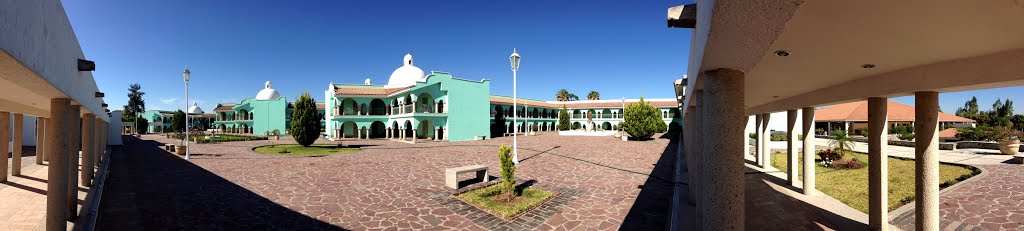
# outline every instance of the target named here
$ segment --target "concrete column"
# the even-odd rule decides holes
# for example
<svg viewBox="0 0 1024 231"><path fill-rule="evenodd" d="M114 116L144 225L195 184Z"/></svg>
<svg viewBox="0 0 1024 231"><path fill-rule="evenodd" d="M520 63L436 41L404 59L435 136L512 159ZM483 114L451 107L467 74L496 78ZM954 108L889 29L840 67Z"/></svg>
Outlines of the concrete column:
<svg viewBox="0 0 1024 231"><path fill-rule="evenodd" d="M767 168L771 167L770 157L771 155L771 150L769 145L771 136L769 126L771 113L763 113L762 116L762 121L760 129L761 131L761 139L759 143L761 146L762 154L758 156L760 158L759 161L762 165L760 166L763 168Z"/></svg>
<svg viewBox="0 0 1024 231"><path fill-rule="evenodd" d="M700 168L697 163L696 142L697 131L696 130L696 116L698 113L695 105L690 105L687 110L684 121L684 136L683 143L684 141L685 161L687 170L689 195L688 200L689 204L693 205L696 204L697 180L696 174L698 174Z"/></svg>
<svg viewBox="0 0 1024 231"><path fill-rule="evenodd" d="M47 186L46 229L50 231L63 231L67 230L67 224L68 214L67 203L69 159L67 157L70 144L65 131L70 124L68 120L70 111L70 100L66 98L56 98L51 99L50 112L45 140L49 159L48 165Z"/></svg>
<svg viewBox="0 0 1024 231"><path fill-rule="evenodd" d="M760 157L764 153L763 146L760 144L764 137L761 129L763 121L763 114L756 114L755 117L755 128L754 126L755 134L754 147L755 153L754 157L756 165L760 167L764 167Z"/></svg>
<svg viewBox="0 0 1024 231"><path fill-rule="evenodd" d="M87 187L91 186L91 182L94 171L93 163L94 165L95 145L94 139L96 138L95 125L95 115L88 113L82 119L82 133L81 137L82 149L82 160L81 185Z"/></svg>
<svg viewBox="0 0 1024 231"><path fill-rule="evenodd" d="M870 132L868 137L869 153L869 226L871 230L888 230L888 203L888 184L886 145L887 147L887 99L880 97L872 97L868 99L868 128Z"/></svg>
<svg viewBox="0 0 1024 231"><path fill-rule="evenodd" d="M764 119L763 114L759 113L760 114L754 114L754 163L759 167L764 168L764 164L761 161L761 154L766 151L762 150L761 141L765 137L761 133L761 123L764 123Z"/></svg>
<svg viewBox="0 0 1024 231"><path fill-rule="evenodd" d="M798 170L798 157L796 145L798 141L798 136L795 127L797 120L798 111L794 109L792 110L787 110L787 179L791 186L797 186Z"/></svg>
<svg viewBox="0 0 1024 231"><path fill-rule="evenodd" d="M9 112L0 112L0 183L7 182L8 180L8 171L9 161L10 157L8 152L10 143L6 141L10 140L10 127L11 117Z"/></svg>
<svg viewBox="0 0 1024 231"><path fill-rule="evenodd" d="M23 114L13 114L14 123L13 126L13 138L12 143L13 147L12 154L12 166L11 168L12 176L21 176L23 149Z"/></svg>
<svg viewBox="0 0 1024 231"><path fill-rule="evenodd" d="M45 160L45 140L44 136L45 136L46 119L41 117L36 118L37 123L36 128L36 146L35 150L36 156L36 165L43 165L43 161Z"/></svg>
<svg viewBox="0 0 1024 231"><path fill-rule="evenodd" d="M412 133L411 138L412 138L412 142L416 142L417 138L417 134L415 133L417 133L416 129L412 129Z"/></svg>
<svg viewBox="0 0 1024 231"><path fill-rule="evenodd" d="M437 140L436 137L437 139L440 130L439 127L435 127L434 130L434 136L430 139L433 140Z"/></svg>
<svg viewBox="0 0 1024 231"><path fill-rule="evenodd" d="M386 132L385 137L386 139L390 139L391 137L391 130L390 128L386 128L385 130Z"/></svg>
<svg viewBox="0 0 1024 231"><path fill-rule="evenodd" d="M69 126L65 127L67 128L69 143L68 149L70 154L68 157L69 168L68 175L68 191L66 191L67 198L68 221L74 220L77 216L78 206L78 200L77 196L78 192L78 183L80 164L81 127L81 105L72 105L69 115Z"/></svg>
<svg viewBox="0 0 1024 231"><path fill-rule="evenodd" d="M357 136L355 137L358 141L358 139L362 139L362 129L357 126L356 128L357 134Z"/></svg>
<svg viewBox="0 0 1024 231"><path fill-rule="evenodd" d="M803 180L802 178L803 186L803 194L808 195L812 195L816 193L815 178L815 164L814 160L815 154L815 150L814 117L815 107L806 107L802 109L802 117L803 123L802 125L804 138L803 141Z"/></svg>
<svg viewBox="0 0 1024 231"><path fill-rule="evenodd" d="M939 190L940 184L939 180L938 141L938 117L939 109L937 92L915 92L915 120L914 124L915 132L915 213L916 230L925 231L939 231Z"/></svg>
<svg viewBox="0 0 1024 231"><path fill-rule="evenodd" d="M704 73L704 84L703 109L704 119L702 129L704 135L708 137L703 140L704 157L703 170L700 174L703 188L701 201L706 201L702 210L706 212L701 226L703 230L745 230L745 187L744 158L740 149L744 128L741 121L744 117L745 110L744 103L745 94L744 73L740 71L731 69L715 69Z"/></svg>
<svg viewBox="0 0 1024 231"><path fill-rule="evenodd" d="M94 168L99 166L99 161L105 152L105 146L102 139L106 136L108 131L107 127L104 122L99 117L95 117L93 122L96 127L93 132L94 136L91 142L93 142L93 153L91 161Z"/></svg>

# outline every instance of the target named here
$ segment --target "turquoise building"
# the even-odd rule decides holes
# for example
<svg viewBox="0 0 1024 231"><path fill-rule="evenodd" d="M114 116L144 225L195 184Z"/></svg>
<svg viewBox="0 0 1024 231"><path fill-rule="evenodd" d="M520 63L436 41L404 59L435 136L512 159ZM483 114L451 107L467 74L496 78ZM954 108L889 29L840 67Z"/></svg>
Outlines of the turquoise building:
<svg viewBox="0 0 1024 231"><path fill-rule="evenodd" d="M226 133L261 135L272 134L275 130L279 134L288 134L290 121L293 108L293 104L289 102L271 87L271 83L267 81L264 88L254 98L247 98L238 103L224 103L218 104L214 111L215 122L213 122L213 128ZM317 104L319 114L323 119L323 104Z"/></svg>
<svg viewBox="0 0 1024 231"><path fill-rule="evenodd" d="M175 111L157 110L147 110L140 115L148 121L148 123L146 130L147 133L157 133L172 132L171 126L173 115ZM194 129L204 130L209 129L214 127L214 124L217 119L214 114L207 114L195 103L187 109L189 119L191 119L189 123Z"/></svg>
<svg viewBox="0 0 1024 231"><path fill-rule="evenodd" d="M533 131L537 132L554 131L558 124L558 114L565 107L571 116L572 129L615 130L622 121L623 106L638 99L567 101L546 101L518 98L518 124L513 124L512 97L490 95L490 80L473 80L458 78L447 72L434 71L428 74L414 65L412 55L406 54L402 65L392 72L386 85L373 85L368 78L363 84L344 84L330 83L317 107L321 120L322 135L328 139L391 139L409 142L426 140L449 141L479 140L519 132ZM227 133L265 135L276 130L281 134L288 134L293 104L271 87L270 82L266 82L263 89L253 98L247 98L237 103L219 103L208 120L211 128ZM663 119L670 129L678 129L682 123L676 99L644 99L661 110ZM502 126L494 126L495 117L500 112L506 119ZM169 129L169 120L165 127Z"/></svg>
<svg viewBox="0 0 1024 231"><path fill-rule="evenodd" d="M429 75L415 66L411 54L404 57L403 64L392 73L386 85L371 85L369 79L363 84L339 84L331 83L325 93L325 101L330 109L326 111L326 136L331 139L352 138L366 139L377 138L397 139L406 141L431 140L459 141L485 139L495 136L528 131L554 131L558 123L558 114L564 106L571 115L571 121L573 129L614 130L622 120L623 106L638 99L570 101L544 101L519 98L517 125L513 126L512 97L490 95L489 80L478 81L455 78L451 73L433 71ZM671 129L681 128L682 121L676 99L651 99L646 101L661 109L663 119ZM494 116L500 112L507 118L501 132L493 131ZM595 123L594 128L589 128L589 120Z"/></svg>

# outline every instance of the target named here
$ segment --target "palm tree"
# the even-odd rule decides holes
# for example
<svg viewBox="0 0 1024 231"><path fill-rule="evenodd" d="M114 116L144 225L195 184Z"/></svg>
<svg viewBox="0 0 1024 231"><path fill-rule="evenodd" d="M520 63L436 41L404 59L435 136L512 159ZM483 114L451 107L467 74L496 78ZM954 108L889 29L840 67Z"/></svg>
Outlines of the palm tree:
<svg viewBox="0 0 1024 231"><path fill-rule="evenodd" d="M579 97L577 95L573 94L569 94L568 101L578 101L579 99Z"/></svg>
<svg viewBox="0 0 1024 231"><path fill-rule="evenodd" d="M590 100L600 100L600 93L596 91L590 91L587 96L587 99Z"/></svg>
<svg viewBox="0 0 1024 231"><path fill-rule="evenodd" d="M557 92L555 97L557 101L569 101L571 98L572 94L570 93L565 89L562 89Z"/></svg>
<svg viewBox="0 0 1024 231"><path fill-rule="evenodd" d="M837 130L833 132L832 138L831 136L828 141L828 145L834 150L844 155L848 154L853 152L854 144L853 139L849 137L846 131L842 130ZM852 159L857 160L856 155L852 155Z"/></svg>

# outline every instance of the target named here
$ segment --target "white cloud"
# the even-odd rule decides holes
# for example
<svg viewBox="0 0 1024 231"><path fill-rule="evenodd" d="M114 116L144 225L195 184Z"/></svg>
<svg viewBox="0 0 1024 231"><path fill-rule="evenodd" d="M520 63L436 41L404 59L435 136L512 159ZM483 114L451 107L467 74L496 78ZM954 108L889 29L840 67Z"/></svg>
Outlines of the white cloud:
<svg viewBox="0 0 1024 231"><path fill-rule="evenodd" d="M179 100L176 98L171 98L167 99L160 99L161 103L165 104L166 105L173 105Z"/></svg>

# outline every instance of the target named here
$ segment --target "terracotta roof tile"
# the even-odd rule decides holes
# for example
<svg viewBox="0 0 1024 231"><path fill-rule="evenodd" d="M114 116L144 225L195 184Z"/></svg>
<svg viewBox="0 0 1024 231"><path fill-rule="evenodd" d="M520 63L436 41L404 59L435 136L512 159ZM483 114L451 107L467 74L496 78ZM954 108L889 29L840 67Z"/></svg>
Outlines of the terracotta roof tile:
<svg viewBox="0 0 1024 231"><path fill-rule="evenodd" d="M233 106L232 105L229 105L225 106L216 107L214 110L215 111L229 111L233 110Z"/></svg>
<svg viewBox="0 0 1024 231"><path fill-rule="evenodd" d="M815 111L815 121L867 121L867 101L851 102L824 107ZM887 116L889 121L913 121L915 114L915 107L890 100L888 102ZM973 120L945 113L939 112L939 122L976 122Z"/></svg>
<svg viewBox="0 0 1024 231"><path fill-rule="evenodd" d="M335 90L335 95L379 95L383 96L392 94L396 92L410 88L411 87L389 88L346 88L342 87Z"/></svg>
<svg viewBox="0 0 1024 231"><path fill-rule="evenodd" d="M955 128L949 128L939 132L939 137L942 138L955 138L955 136L957 133L957 129Z"/></svg>
<svg viewBox="0 0 1024 231"><path fill-rule="evenodd" d="M529 101L521 101L516 103L522 104L526 102L531 106L541 107L554 108L561 108L561 105L546 103L547 102ZM490 102L493 103L512 104L512 99L510 98L498 97L490 97Z"/></svg>

